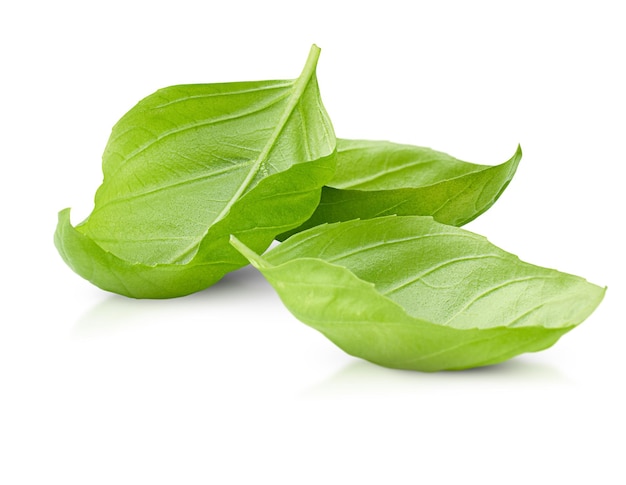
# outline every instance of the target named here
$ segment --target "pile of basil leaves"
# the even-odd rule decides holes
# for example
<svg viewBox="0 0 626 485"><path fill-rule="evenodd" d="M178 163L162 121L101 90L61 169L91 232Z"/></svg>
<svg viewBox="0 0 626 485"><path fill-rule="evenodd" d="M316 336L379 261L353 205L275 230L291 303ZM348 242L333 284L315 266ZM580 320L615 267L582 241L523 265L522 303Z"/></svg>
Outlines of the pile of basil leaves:
<svg viewBox="0 0 626 485"><path fill-rule="evenodd" d="M313 46L300 77L290 80L168 86L142 100L115 124L102 159L104 179L96 193L94 209L84 222L72 227L69 208L61 211L54 241L62 258L77 273L102 289L137 298L172 298L203 290L233 271L251 262L275 288L285 305L298 319L318 330L346 352L384 366L427 371L469 368L497 363L521 353L545 349L589 316L602 300L605 290L579 277L525 263L478 235L458 228L486 211L507 187L522 157L519 147L511 159L495 167L469 163L430 149L381 141L337 139L321 99L315 72L320 49ZM275 239L283 242L263 254Z"/></svg>

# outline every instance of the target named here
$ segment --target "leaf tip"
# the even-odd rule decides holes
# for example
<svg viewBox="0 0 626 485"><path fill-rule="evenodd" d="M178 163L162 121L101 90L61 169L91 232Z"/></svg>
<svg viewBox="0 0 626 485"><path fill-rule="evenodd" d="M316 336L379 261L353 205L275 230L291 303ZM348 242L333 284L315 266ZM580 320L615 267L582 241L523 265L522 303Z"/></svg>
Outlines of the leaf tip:
<svg viewBox="0 0 626 485"><path fill-rule="evenodd" d="M58 220L61 221L69 218L70 216L70 214L71 208L68 207L63 209L58 212Z"/></svg>
<svg viewBox="0 0 626 485"><path fill-rule="evenodd" d="M519 165L520 160L521 161L523 154L521 146L522 145L518 143L516 150L511 160L515 166Z"/></svg>

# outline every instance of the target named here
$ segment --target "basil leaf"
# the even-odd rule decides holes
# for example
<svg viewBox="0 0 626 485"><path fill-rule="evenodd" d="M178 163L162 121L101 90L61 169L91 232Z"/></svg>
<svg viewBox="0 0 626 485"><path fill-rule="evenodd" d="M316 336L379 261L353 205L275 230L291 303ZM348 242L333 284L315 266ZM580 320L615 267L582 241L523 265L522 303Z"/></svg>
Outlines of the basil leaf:
<svg viewBox="0 0 626 485"><path fill-rule="evenodd" d="M103 156L104 181L96 193L94 210L85 222L72 228L67 210L60 213L55 242L63 258L72 269L101 288L133 297L161 298L179 296L203 289L220 279L226 273L248 263L228 242L230 234L235 234L257 251L263 251L279 233L297 226L310 217L319 201L321 188L334 173L336 141L331 123L321 101L315 71L320 50L314 45L302 73L297 80L184 85L162 89L142 100L115 125Z"/></svg>
<svg viewBox="0 0 626 485"><path fill-rule="evenodd" d="M517 257L494 246L482 237L462 229L437 223L431 217L409 216L389 216L367 220L358 220L319 226L293 236L261 257L233 237L231 241L265 276L274 287L287 307L297 318L321 332L346 352L384 366L425 371L461 369L498 363L521 353L542 350L552 345L563 335L587 318L602 300L605 290L578 277L522 262Z"/></svg>
<svg viewBox="0 0 626 485"><path fill-rule="evenodd" d="M522 156L520 146L510 160L495 166L480 165L461 161L447 154L426 148L383 141L349 140L337 139L337 169L333 178L323 190L320 204L310 219L298 228L278 237L280 241L292 234L320 224L390 215L430 215L440 222L456 226L464 225L479 216L495 203L514 175Z"/></svg>

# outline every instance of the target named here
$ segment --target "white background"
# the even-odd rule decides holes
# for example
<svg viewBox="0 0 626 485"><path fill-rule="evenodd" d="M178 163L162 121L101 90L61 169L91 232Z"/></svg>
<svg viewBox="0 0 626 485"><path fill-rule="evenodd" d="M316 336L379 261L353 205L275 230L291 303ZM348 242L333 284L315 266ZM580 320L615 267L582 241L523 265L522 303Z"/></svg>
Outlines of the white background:
<svg viewBox="0 0 626 485"><path fill-rule="evenodd" d="M626 120L626 19L618 1L400 2L281 1L71 2L5 2L0 8L1 124L2 296L0 330L0 484L218 484L481 483L626 483L625 352L624 176ZM525 152L518 173L495 207L467 227L527 261L580 275L609 288L604 302L587 321L545 352L525 355L498 366L463 372L429 374L388 370L351 358L290 315L261 275L247 267L201 293L170 301L137 301L105 293L70 272L51 243L58 210L71 205L75 224L91 211L93 194L101 180L100 157L112 125L142 97L171 84L297 77L313 42L322 47L318 76L323 98L339 136L390 140L428 146L477 163L495 164L510 158L519 142Z"/></svg>

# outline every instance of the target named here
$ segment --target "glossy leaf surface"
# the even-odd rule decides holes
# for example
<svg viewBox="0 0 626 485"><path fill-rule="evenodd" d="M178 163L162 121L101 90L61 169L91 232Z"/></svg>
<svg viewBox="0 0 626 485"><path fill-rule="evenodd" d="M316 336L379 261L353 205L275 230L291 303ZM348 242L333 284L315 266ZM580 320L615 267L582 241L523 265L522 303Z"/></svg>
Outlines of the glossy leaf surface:
<svg viewBox="0 0 626 485"><path fill-rule="evenodd" d="M433 371L447 369L461 369L498 363L521 353L541 350L551 346L564 334L586 319L601 301L605 290L579 277L521 262L517 257L494 246L483 237L458 228L437 223L430 217L406 216L389 216L319 226L293 236L261 257L234 238L233 243L268 279L290 311L300 320L318 330L348 353L388 367Z"/></svg>
<svg viewBox="0 0 626 485"><path fill-rule="evenodd" d="M60 214L55 243L66 262L78 273L104 289L135 297L163 298L183 295L205 288L218 280L226 273L247 263L228 243L229 234L235 234L258 251L263 251L277 234L299 225L311 215L319 200L321 187L334 174L336 141L331 123L321 101L315 73L319 49L314 45L301 75L297 80L186 85L164 88L142 100L115 125L103 156L104 181L96 193L94 212L82 223L72 228L67 210Z"/></svg>
<svg viewBox="0 0 626 485"><path fill-rule="evenodd" d="M381 141L353 140L337 139L337 169L333 178L323 190L320 204L310 219L297 229L278 237L283 241L287 236L319 224L392 215L415 215L432 216L439 222L456 226L460 226L473 220L492 206L502 193L514 175L522 156L519 146L512 159L499 165L491 166L464 162L444 153L427 148Z"/></svg>

